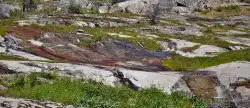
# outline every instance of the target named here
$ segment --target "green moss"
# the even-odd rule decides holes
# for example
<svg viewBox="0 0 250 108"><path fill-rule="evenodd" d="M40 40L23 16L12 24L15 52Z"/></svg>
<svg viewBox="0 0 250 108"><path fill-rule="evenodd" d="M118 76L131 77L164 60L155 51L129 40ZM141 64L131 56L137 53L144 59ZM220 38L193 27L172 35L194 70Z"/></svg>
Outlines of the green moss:
<svg viewBox="0 0 250 108"><path fill-rule="evenodd" d="M213 57L197 57L193 58L183 57L174 57L168 60L165 60L163 63L163 65L167 68L168 68L172 70L181 71L190 71L208 67L215 66L220 64L232 62L237 61L241 61L250 60L250 49L245 49L243 50L238 51L234 51L218 54L217 56Z"/></svg>
<svg viewBox="0 0 250 108"><path fill-rule="evenodd" d="M57 78L52 80L53 84L43 83L38 80L39 75L33 73L27 77L22 76L15 78L15 86L11 86L8 90L0 91L0 95L15 97L25 98L38 100L59 102L66 104L72 104L77 107L96 108L156 108L193 108L191 107L199 108L203 108L207 105L205 101L198 97L192 97L186 96L180 93L166 94L160 90L155 88L143 89L137 92L124 86L122 87L113 87L101 84L102 83L95 82L88 80L74 80L70 78Z"/></svg>
<svg viewBox="0 0 250 108"><path fill-rule="evenodd" d="M217 37L204 36L202 37L191 37L187 39L189 41L202 44L209 45L215 45L221 47L228 48L226 47L237 45L235 44L234 44L227 42L219 40Z"/></svg>
<svg viewBox="0 0 250 108"><path fill-rule="evenodd" d="M25 59L19 58L11 56L7 56L2 53L0 53L0 60L9 60L22 61L27 59Z"/></svg>

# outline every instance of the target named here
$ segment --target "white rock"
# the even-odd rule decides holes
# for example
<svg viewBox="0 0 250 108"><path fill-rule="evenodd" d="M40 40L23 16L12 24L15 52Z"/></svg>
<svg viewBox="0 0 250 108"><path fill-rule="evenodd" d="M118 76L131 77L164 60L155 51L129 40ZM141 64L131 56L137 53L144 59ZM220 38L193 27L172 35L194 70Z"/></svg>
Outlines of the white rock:
<svg viewBox="0 0 250 108"><path fill-rule="evenodd" d="M184 40L176 39L169 39L172 41L176 43L177 45L177 49L182 49L188 47L192 47L197 45L201 45L200 44L188 41Z"/></svg>
<svg viewBox="0 0 250 108"><path fill-rule="evenodd" d="M68 106L62 104L48 101L41 101L31 100L21 99L17 99L5 97L0 97L0 103L2 107L6 107L5 106L12 108L18 108L22 107L25 108L23 107L28 108L64 108ZM72 108L71 106L70 108Z"/></svg>
<svg viewBox="0 0 250 108"><path fill-rule="evenodd" d="M248 38L232 37L219 37L219 39L226 41L230 43L239 44L250 46L250 39Z"/></svg>
<svg viewBox="0 0 250 108"><path fill-rule="evenodd" d="M108 35L113 36L118 36L124 38L129 38L133 36L130 36L121 34L113 33L107 33Z"/></svg>
<svg viewBox="0 0 250 108"><path fill-rule="evenodd" d="M230 83L234 83L239 77L248 78L249 80L250 76L249 72L250 62L243 61L241 62L235 62L224 64L223 64L216 66L210 67L205 69L201 69L201 70L208 71L213 71L217 73L218 78L223 85L227 88L228 88Z"/></svg>
<svg viewBox="0 0 250 108"><path fill-rule="evenodd" d="M88 25L90 28L95 28L95 24L90 22Z"/></svg>
<svg viewBox="0 0 250 108"><path fill-rule="evenodd" d="M218 32L218 34L232 35L244 35L248 33L245 32L233 30L229 30L226 32Z"/></svg>
<svg viewBox="0 0 250 108"><path fill-rule="evenodd" d="M42 46L44 44L42 42L34 40L29 40L30 43L37 46Z"/></svg>
<svg viewBox="0 0 250 108"><path fill-rule="evenodd" d="M208 53L220 53L228 51L227 50L223 48L217 46L211 45L203 45L201 46L197 49L192 52L194 53L204 55Z"/></svg>
<svg viewBox="0 0 250 108"><path fill-rule="evenodd" d="M10 52L12 56L15 56L24 58L30 60L49 60L49 59L41 57L31 54L24 52L11 49L10 48ZM5 53L5 48L4 47L0 47L0 53Z"/></svg>
<svg viewBox="0 0 250 108"><path fill-rule="evenodd" d="M72 74L75 78L79 78L92 79L99 82L102 82L107 85L115 86L115 82L117 81L117 78L113 76L113 73L107 70L94 67L90 65L78 65L63 63L49 63L32 61L12 61L0 60L0 64L7 66L9 70L14 70L17 72L29 73L34 72L41 72L46 68L50 67L51 68L57 69L60 75L68 75L67 73L71 72L70 73L71 76ZM146 88L153 87L153 86L162 89L166 92L171 93L172 86L180 79L183 75L177 72L156 72L158 73L152 72L148 72L131 70L127 69L119 68L119 70L123 73L125 77L130 79L133 83L140 87ZM35 66L31 66L32 63Z"/></svg>
<svg viewBox="0 0 250 108"><path fill-rule="evenodd" d="M99 13L108 13L108 11L109 7L105 5L106 6L100 6L98 10Z"/></svg>
<svg viewBox="0 0 250 108"><path fill-rule="evenodd" d="M89 25L85 22L81 21L76 21L71 25L79 27L87 27Z"/></svg>

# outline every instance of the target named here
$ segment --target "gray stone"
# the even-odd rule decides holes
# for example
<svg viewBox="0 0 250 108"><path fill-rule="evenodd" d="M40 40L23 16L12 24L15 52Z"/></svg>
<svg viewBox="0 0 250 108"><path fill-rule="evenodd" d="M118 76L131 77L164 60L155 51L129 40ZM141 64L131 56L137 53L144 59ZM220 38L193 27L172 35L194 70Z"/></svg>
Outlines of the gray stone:
<svg viewBox="0 0 250 108"><path fill-rule="evenodd" d="M114 22L109 22L109 27L119 27L118 23Z"/></svg>
<svg viewBox="0 0 250 108"><path fill-rule="evenodd" d="M145 14L151 9L150 5L159 3L159 7L161 14L164 11L170 11L174 7L178 7L178 9L173 9L173 10L177 11L176 10L180 11L180 13L188 13L191 11L191 12L195 10L199 10L207 8L214 8L219 6L223 4L236 4L238 3L237 0L166 0L168 1L160 0L126 0L126 1L115 3L117 4L112 5L109 12L111 13L118 12L129 12L138 14L139 13ZM186 8L187 10L184 9ZM189 10L190 10L190 11L186 11Z"/></svg>
<svg viewBox="0 0 250 108"><path fill-rule="evenodd" d="M72 105L64 105L60 103L53 102L47 101L39 101L33 100L21 99L17 99L5 97L0 97L0 107L3 108L72 108Z"/></svg>
<svg viewBox="0 0 250 108"><path fill-rule="evenodd" d="M0 90L7 90L8 88L2 85L0 85Z"/></svg>
<svg viewBox="0 0 250 108"><path fill-rule="evenodd" d="M90 8L91 9L93 5L92 6L93 1L89 0L60 0L57 5L57 10L62 10L60 9L67 10L68 8L71 4L75 5L79 5L82 9L85 9Z"/></svg>
<svg viewBox="0 0 250 108"><path fill-rule="evenodd" d="M193 25L189 25L185 26L168 26L164 27L160 26L152 27L159 30L159 32L166 34L178 34L189 35L198 36L202 36L203 34L200 29L200 28Z"/></svg>
<svg viewBox="0 0 250 108"><path fill-rule="evenodd" d="M90 22L88 25L90 28L95 28L95 24Z"/></svg>
<svg viewBox="0 0 250 108"><path fill-rule="evenodd" d="M0 60L0 65L5 65L9 70L13 70L18 73L18 72L23 73L29 74L32 72L38 72L49 71L49 69L54 69L58 71L59 75L66 76L64 75L70 76L68 75L72 76L77 79L92 79L98 82L101 82L107 85L115 86L115 82L117 82L117 77L113 76L113 73L109 70L114 69L111 67L99 68L89 65L77 65L65 63L51 63L32 61L8 61ZM122 68L117 68L123 73L124 77L129 79L137 86L141 88L149 88L155 85L155 87L159 88L166 92L171 93L172 85L173 87L175 83L179 81L179 80L183 75L177 72L156 72L158 73L147 71L139 71L126 69Z"/></svg>
<svg viewBox="0 0 250 108"><path fill-rule="evenodd" d="M217 37L220 39L224 41L226 41L230 43L236 44L240 44L250 46L250 39L248 38L234 37Z"/></svg>
<svg viewBox="0 0 250 108"><path fill-rule="evenodd" d="M219 34L232 35L246 35L248 33L245 32L233 30L229 30L225 32L216 32Z"/></svg>
<svg viewBox="0 0 250 108"><path fill-rule="evenodd" d="M106 5L102 6L100 6L98 10L99 13L108 13L109 9L110 8Z"/></svg>
<svg viewBox="0 0 250 108"><path fill-rule="evenodd" d="M11 6L6 4L0 4L0 18L6 18L10 17L10 14Z"/></svg>
<svg viewBox="0 0 250 108"><path fill-rule="evenodd" d="M189 15L193 12L188 8L186 7L182 7L176 6L177 7L173 7L172 10L173 12L183 15Z"/></svg>

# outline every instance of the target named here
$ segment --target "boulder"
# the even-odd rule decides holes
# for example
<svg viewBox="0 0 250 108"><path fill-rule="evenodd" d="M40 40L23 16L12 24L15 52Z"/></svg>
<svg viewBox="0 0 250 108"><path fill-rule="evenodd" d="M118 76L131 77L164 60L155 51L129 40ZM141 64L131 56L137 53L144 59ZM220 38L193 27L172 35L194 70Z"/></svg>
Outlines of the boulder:
<svg viewBox="0 0 250 108"><path fill-rule="evenodd" d="M6 4L0 4L0 18L6 18L10 17L10 14L11 6Z"/></svg>
<svg viewBox="0 0 250 108"><path fill-rule="evenodd" d="M200 10L208 8L213 8L217 7L221 5L228 4L237 4L237 0L126 0L122 2L113 2L117 4L112 5L109 12L111 13L118 12L129 12L139 14L145 14L152 8L152 4L159 4L159 8L161 12L170 11L173 9L172 11L178 11L181 13L189 13L191 10L191 12L195 10Z"/></svg>
<svg viewBox="0 0 250 108"><path fill-rule="evenodd" d="M5 97L0 97L0 107L3 108L75 108L71 105L64 105L60 103L53 102L47 101L39 101L33 100L21 99L17 99Z"/></svg>
<svg viewBox="0 0 250 108"><path fill-rule="evenodd" d="M95 24L90 22L88 25L90 28L95 28L96 27Z"/></svg>
<svg viewBox="0 0 250 108"><path fill-rule="evenodd" d="M157 0L152 0L150 4L150 1L151 0L128 0L130 1L126 1L124 2L118 3L110 7L109 13L122 12L129 12L137 14L141 13L145 13L150 9L149 7L151 6L149 5L155 3L155 4L158 2L154 2Z"/></svg>
<svg viewBox="0 0 250 108"><path fill-rule="evenodd" d="M106 5L102 6L100 6L98 10L99 13L108 13L109 7Z"/></svg>
<svg viewBox="0 0 250 108"><path fill-rule="evenodd" d="M88 7L93 8L89 6L93 6L92 5L93 2L90 0L60 0L57 5L57 9L60 10L62 9L67 10L67 9L71 4L74 5L80 5L81 8L85 9L90 8Z"/></svg>

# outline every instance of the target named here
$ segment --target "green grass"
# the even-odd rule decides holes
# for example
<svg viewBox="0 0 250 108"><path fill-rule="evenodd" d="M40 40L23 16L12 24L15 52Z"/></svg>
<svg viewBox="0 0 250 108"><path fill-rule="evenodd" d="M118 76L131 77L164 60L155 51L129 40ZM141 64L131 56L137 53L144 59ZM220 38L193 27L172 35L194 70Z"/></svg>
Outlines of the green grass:
<svg viewBox="0 0 250 108"><path fill-rule="evenodd" d="M32 24L31 27L39 29L45 32L51 32L60 33L64 33L75 32L78 28L79 30L79 27L73 26L59 26L52 24L48 24L44 26L41 26L36 24Z"/></svg>
<svg viewBox="0 0 250 108"><path fill-rule="evenodd" d="M184 24L182 21L174 19L172 19L168 18L163 20L159 23L163 25L174 26L183 26Z"/></svg>
<svg viewBox="0 0 250 108"><path fill-rule="evenodd" d="M218 65L220 64L232 62L237 61L241 61L250 60L250 49L243 49L245 50L234 51L218 54L217 56L213 57L198 57L192 58L177 56L179 57L174 57L170 59L164 61L163 64L166 68L173 70L180 71L191 71L203 68L205 68Z"/></svg>
<svg viewBox="0 0 250 108"><path fill-rule="evenodd" d="M21 61L26 60L26 59L14 57L12 56L7 56L2 53L0 53L0 60L10 60Z"/></svg>
<svg viewBox="0 0 250 108"><path fill-rule="evenodd" d="M202 44L207 45L213 45L226 48L230 46L233 46L237 44L234 44L224 41L219 40L217 37L204 36L202 37L191 37L187 39L189 41Z"/></svg>
<svg viewBox="0 0 250 108"><path fill-rule="evenodd" d="M6 35L9 30L9 29L8 25L7 27L5 26L1 26L0 29L0 37Z"/></svg>
<svg viewBox="0 0 250 108"><path fill-rule="evenodd" d="M198 97L189 97L184 95L180 93L166 94L160 90L155 88L143 89L137 92L132 90L127 87L113 87L105 85L89 80L73 80L69 78L61 78L57 77L53 78L50 77L50 80L54 82L51 84L45 83L38 80L39 74L33 73L28 76L17 76L9 85L9 90L0 91L0 95L7 96L25 98L45 101L45 100L63 103L66 104L71 104L75 106L89 108L194 108L192 107L199 108L205 108L207 105L205 101Z"/></svg>

